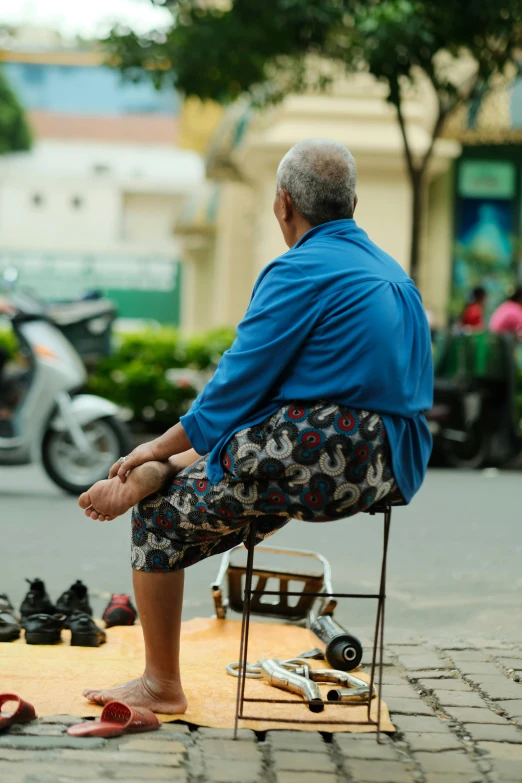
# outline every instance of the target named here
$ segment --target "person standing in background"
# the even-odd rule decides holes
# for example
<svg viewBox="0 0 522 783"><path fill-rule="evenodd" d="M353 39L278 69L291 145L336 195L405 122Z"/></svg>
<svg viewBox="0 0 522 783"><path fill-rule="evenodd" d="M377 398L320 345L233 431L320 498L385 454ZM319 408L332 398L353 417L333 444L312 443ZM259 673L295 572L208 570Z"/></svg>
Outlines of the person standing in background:
<svg viewBox="0 0 522 783"><path fill-rule="evenodd" d="M483 287L479 286L473 289L470 301L463 313L461 319L461 327L468 327L478 331L484 330L486 326L484 314L484 310L487 297L487 292Z"/></svg>
<svg viewBox="0 0 522 783"><path fill-rule="evenodd" d="M522 285L515 289L514 293L495 310L490 319L490 328L493 333L510 333L515 335L519 338L522 338Z"/></svg>

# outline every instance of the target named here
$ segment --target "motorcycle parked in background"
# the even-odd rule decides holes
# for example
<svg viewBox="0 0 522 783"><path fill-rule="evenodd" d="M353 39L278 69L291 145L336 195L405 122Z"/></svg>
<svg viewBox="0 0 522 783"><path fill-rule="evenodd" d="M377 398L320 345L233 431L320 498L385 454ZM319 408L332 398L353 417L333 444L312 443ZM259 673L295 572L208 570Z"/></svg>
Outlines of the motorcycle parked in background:
<svg viewBox="0 0 522 783"><path fill-rule="evenodd" d="M119 417L119 410L115 404L98 396L78 393L84 387L87 377L85 366L76 350L37 300L26 294L10 295L10 299L17 312L10 318L13 330L20 344L25 366L12 372L5 371L0 379L0 397L14 408L11 419L0 421L0 466L31 464L41 460L48 475L56 484L71 494L77 495L90 487L94 482L107 477L111 465L130 450L130 434L127 427Z"/></svg>

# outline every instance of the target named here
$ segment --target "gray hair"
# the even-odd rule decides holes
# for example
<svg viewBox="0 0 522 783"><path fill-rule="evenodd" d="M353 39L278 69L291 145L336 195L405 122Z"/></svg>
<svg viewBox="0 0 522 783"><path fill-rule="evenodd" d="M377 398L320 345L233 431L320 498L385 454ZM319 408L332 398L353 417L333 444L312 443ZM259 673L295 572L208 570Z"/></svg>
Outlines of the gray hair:
<svg viewBox="0 0 522 783"><path fill-rule="evenodd" d="M336 220L353 217L357 173L355 160L347 148L339 143L328 139L316 138L302 141L293 146L280 162L277 173L276 187L278 194L281 189L286 190L290 196L297 212L313 226Z"/></svg>

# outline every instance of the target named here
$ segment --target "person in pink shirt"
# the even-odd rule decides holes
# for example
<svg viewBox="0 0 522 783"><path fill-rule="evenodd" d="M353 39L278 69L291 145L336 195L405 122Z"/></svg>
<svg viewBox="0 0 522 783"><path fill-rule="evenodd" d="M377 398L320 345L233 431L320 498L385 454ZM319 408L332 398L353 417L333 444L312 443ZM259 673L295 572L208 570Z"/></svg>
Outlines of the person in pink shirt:
<svg viewBox="0 0 522 783"><path fill-rule="evenodd" d="M490 330L495 333L508 333L515 334L517 337L522 338L522 287L517 287L513 295L499 306L492 315L490 321Z"/></svg>

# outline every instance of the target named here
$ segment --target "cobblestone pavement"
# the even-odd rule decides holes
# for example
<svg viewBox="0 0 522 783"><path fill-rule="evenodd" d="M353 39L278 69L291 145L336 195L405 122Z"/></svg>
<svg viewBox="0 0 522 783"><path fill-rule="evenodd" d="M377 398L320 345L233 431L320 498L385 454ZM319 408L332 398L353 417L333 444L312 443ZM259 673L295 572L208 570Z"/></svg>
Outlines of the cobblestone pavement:
<svg viewBox="0 0 522 783"><path fill-rule="evenodd" d="M63 783L105 781L179 781L185 783L353 783L501 783L522 782L522 652L522 645L496 641L473 640L464 643L426 642L387 645L383 689L397 732L377 745L374 735L325 734L277 731L256 734L243 729L240 741L234 742L230 731L197 728L178 723L166 724L158 732L110 740L67 737L65 727L80 720L71 716L48 717L0 736L0 783Z"/></svg>

